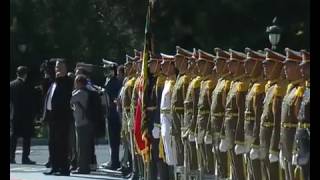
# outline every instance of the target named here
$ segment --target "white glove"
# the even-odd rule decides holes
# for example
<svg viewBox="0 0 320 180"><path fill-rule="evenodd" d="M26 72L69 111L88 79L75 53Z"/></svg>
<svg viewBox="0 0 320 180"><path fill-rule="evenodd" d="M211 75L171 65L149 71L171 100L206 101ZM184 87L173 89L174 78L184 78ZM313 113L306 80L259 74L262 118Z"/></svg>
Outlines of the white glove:
<svg viewBox="0 0 320 180"><path fill-rule="evenodd" d="M160 128L158 127L154 127L152 131L152 135L154 139L159 139L160 137Z"/></svg>
<svg viewBox="0 0 320 180"><path fill-rule="evenodd" d="M279 155L274 153L270 153L269 155L269 159L270 163L276 162L279 161Z"/></svg>
<svg viewBox="0 0 320 180"><path fill-rule="evenodd" d="M243 154L244 154L246 149L245 145L236 144L235 149L235 151L236 155Z"/></svg>
<svg viewBox="0 0 320 180"><path fill-rule="evenodd" d="M189 132L188 139L190 142L195 142L195 138L193 133Z"/></svg>
<svg viewBox="0 0 320 180"><path fill-rule="evenodd" d="M219 146L219 150L222 152L227 152L228 148L229 150L228 145L228 141L226 139L222 139Z"/></svg>
<svg viewBox="0 0 320 180"><path fill-rule="evenodd" d="M253 160L258 159L260 157L260 153L259 149L255 148L251 148L250 153L250 159Z"/></svg>
<svg viewBox="0 0 320 180"><path fill-rule="evenodd" d="M207 134L204 138L205 145L206 144L212 144L212 136Z"/></svg>
<svg viewBox="0 0 320 180"><path fill-rule="evenodd" d="M293 165L297 165L298 154L296 153L294 153L292 157L292 163Z"/></svg>
<svg viewBox="0 0 320 180"><path fill-rule="evenodd" d="M280 158L280 165L282 169L285 169L285 161L283 155L282 150L280 150L280 156L279 154Z"/></svg>

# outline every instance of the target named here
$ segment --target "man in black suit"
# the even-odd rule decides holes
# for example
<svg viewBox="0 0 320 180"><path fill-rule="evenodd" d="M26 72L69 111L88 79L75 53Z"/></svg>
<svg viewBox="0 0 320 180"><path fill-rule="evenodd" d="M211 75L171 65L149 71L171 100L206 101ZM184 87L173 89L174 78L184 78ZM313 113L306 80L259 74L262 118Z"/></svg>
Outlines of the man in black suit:
<svg viewBox="0 0 320 180"><path fill-rule="evenodd" d="M107 97L107 116L108 130L110 143L111 155L111 160L106 164L105 168L109 169L114 170L118 169L120 167L119 156L120 136L121 128L121 123L118 112L117 111L117 98L122 85L120 81L117 77L117 67L113 66L111 70L112 74L110 78L106 80L105 86L105 90Z"/></svg>
<svg viewBox="0 0 320 180"><path fill-rule="evenodd" d="M33 119L34 115L34 111L32 103L30 103L32 98L31 88L26 84L26 80L28 75L28 68L24 66L19 66L16 73L18 78L10 82L10 101L12 113L12 117L10 117L11 122L10 133L10 163L15 163L15 154L18 136L23 138L23 145L22 164L35 164L35 162L30 160L29 157L30 152L31 136L33 135L34 129Z"/></svg>
<svg viewBox="0 0 320 180"><path fill-rule="evenodd" d="M69 176L70 173L69 168L69 162L68 158L69 148L69 140L70 122L72 119L72 113L70 105L70 100L73 87L73 83L71 79L67 76L67 69L66 64L64 59L57 58L55 68L56 76L54 84L52 83L47 93L44 106L45 108L44 113L45 111L44 117L49 125L49 132L51 151L52 170L48 172L44 172L45 175L60 175Z"/></svg>

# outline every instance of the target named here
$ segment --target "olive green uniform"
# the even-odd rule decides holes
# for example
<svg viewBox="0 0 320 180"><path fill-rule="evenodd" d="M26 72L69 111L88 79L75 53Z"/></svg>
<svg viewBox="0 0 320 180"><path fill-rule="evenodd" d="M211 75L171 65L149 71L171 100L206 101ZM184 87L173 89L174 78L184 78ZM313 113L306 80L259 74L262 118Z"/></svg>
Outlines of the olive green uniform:
<svg viewBox="0 0 320 180"><path fill-rule="evenodd" d="M245 142L246 148L247 146L250 151L250 147L258 149L259 148L260 140L259 136L260 128L260 122L262 111L263 105L263 101L265 94L264 87L265 89L265 81L261 78L263 77L260 77L256 79L251 79L251 83L250 88L247 95L246 94L245 115L245 121L244 125L245 137ZM255 180L259 180L262 179L261 172L260 159L257 158L253 159L250 158L250 162L247 163L247 167L249 179ZM249 152L247 152L247 155L249 155Z"/></svg>
<svg viewBox="0 0 320 180"><path fill-rule="evenodd" d="M187 157L185 157L185 161L186 161L185 165L189 166L188 170L197 170L198 168L196 147L195 138L196 122L198 110L198 103L200 87L201 78L202 77L198 76L193 79L189 85L184 103L184 118L183 125L181 129L182 137L187 145L187 151Z"/></svg>
<svg viewBox="0 0 320 180"><path fill-rule="evenodd" d="M238 112L238 106L244 106L245 102L245 98L244 98L248 88L248 84L244 81L244 77L243 75L233 79L231 83L229 92L228 93L226 101L224 127L225 125L225 138L229 141L228 147L232 165L232 176L237 178L239 180L245 180L245 171L243 163L243 154L236 155L234 149L236 144L244 145L244 118L243 116L244 112Z"/></svg>
<svg viewBox="0 0 320 180"><path fill-rule="evenodd" d="M227 76L228 75L222 75L218 80L217 84L212 93L211 101L212 99L212 101L210 109L210 123L211 127L209 126L207 130L207 136L210 135L213 137L213 145L216 145L213 149L217 166L218 172L218 177L221 178L227 178L228 176L228 165L227 163L228 157L226 152L222 152L219 150L219 146L221 138L224 138L224 128L223 124L225 112L225 106L226 96L229 90L230 86L230 81Z"/></svg>
<svg viewBox="0 0 320 180"><path fill-rule="evenodd" d="M209 119L210 115L211 97L212 91L214 88L216 84L214 81L206 78L201 81L201 82L198 105L197 122L196 126L197 130L196 139L198 151L198 156L197 156L199 168L204 170L204 173L210 174L214 174L214 159L212 149L212 138L210 143L208 136L205 143L204 139L209 122L209 126L210 128L210 123Z"/></svg>
<svg viewBox="0 0 320 180"><path fill-rule="evenodd" d="M294 179L293 174L294 176L294 167L292 164L293 147L294 143L294 137L295 135L298 122L297 117L297 111L300 106L304 90L303 86L298 86L302 83L301 79L294 82L292 82L288 85L287 89L286 94L283 99L281 113L281 122L280 145L280 149L281 149L284 160L284 167L286 175L286 179L290 179L292 180Z"/></svg>
<svg viewBox="0 0 320 180"><path fill-rule="evenodd" d="M282 108L278 105L282 102L285 90L285 82L279 79L268 81L265 87L265 97L263 103L263 111L261 116L260 129L260 160L262 161L263 169L263 174L266 175L268 180L275 180L279 179L279 161L274 162L270 162L268 155L272 153L279 154L280 125L280 114L275 114L276 110Z"/></svg>
<svg viewBox="0 0 320 180"><path fill-rule="evenodd" d="M190 81L190 77L186 75L180 75L177 79L176 83L173 90L171 102L171 112L173 117L172 128L172 135L175 139L175 140L177 147L176 155L177 159L177 166L183 166L184 160L184 153L182 141L181 136L181 127L184 126L180 123L183 123L184 113L184 100L186 96L188 86Z"/></svg>

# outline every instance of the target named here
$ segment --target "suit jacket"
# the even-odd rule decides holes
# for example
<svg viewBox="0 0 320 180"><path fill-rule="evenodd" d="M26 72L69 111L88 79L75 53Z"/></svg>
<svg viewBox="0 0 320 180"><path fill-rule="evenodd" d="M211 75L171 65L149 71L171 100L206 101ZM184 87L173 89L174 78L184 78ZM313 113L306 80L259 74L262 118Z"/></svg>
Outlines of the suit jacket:
<svg viewBox="0 0 320 180"><path fill-rule="evenodd" d="M49 121L56 123L63 123L70 122L72 119L72 113L70 105L70 100L72 95L73 85L72 79L66 76L64 77L60 77L55 79L56 86L55 90L53 94L51 102L52 108L52 118L48 119L46 111L46 107L48 98L50 94L51 86L49 89L46 96L44 105L45 111L44 117Z"/></svg>
<svg viewBox="0 0 320 180"><path fill-rule="evenodd" d="M31 136L33 133L34 127L33 129L34 106L32 102L32 92L30 87L21 79L18 78L10 82L10 101L12 105L12 112L11 129L10 127L11 132L19 136L25 137L27 136Z"/></svg>

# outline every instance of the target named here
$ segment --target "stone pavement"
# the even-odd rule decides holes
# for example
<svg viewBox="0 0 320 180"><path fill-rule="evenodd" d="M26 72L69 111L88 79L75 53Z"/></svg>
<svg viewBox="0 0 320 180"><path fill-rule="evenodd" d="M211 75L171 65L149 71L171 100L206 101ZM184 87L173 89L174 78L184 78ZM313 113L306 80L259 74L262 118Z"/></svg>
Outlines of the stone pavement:
<svg viewBox="0 0 320 180"><path fill-rule="evenodd" d="M32 146L31 148L30 159L38 163L35 165L25 165L21 164L21 157L22 151L21 147L17 146L16 156L16 160L17 164L10 164L10 180L73 180L80 179L78 180L103 179L108 179L112 180L127 179L117 172L111 171L106 172L101 170L94 171L89 175L70 175L69 177L65 176L47 176L42 174L42 172L50 170L44 166L48 159L48 146L44 145L45 146ZM96 145L96 153L98 164L101 164L108 161L110 158L110 154L108 145ZM120 158L123 152L120 150Z"/></svg>

